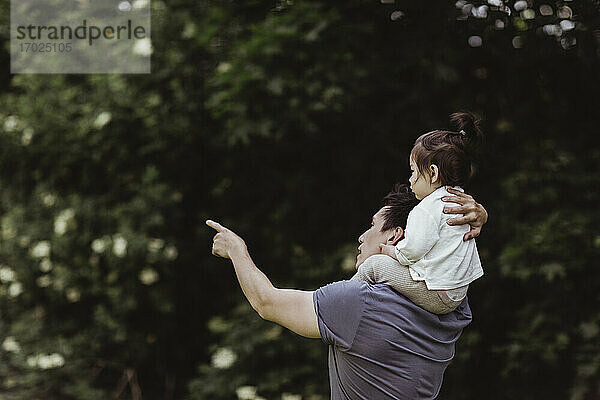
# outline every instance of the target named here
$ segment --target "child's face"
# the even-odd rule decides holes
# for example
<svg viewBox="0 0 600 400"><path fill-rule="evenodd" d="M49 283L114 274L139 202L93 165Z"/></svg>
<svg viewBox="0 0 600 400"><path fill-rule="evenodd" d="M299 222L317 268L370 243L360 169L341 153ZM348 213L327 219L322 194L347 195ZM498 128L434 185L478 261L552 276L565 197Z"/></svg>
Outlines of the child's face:
<svg viewBox="0 0 600 400"><path fill-rule="evenodd" d="M433 192L440 185L435 183L437 182L432 183L430 177L423 176L426 174L420 174L416 164L411 155L410 160L410 166L412 173L409 179L411 189L415 195L417 199L421 200L425 197Z"/></svg>

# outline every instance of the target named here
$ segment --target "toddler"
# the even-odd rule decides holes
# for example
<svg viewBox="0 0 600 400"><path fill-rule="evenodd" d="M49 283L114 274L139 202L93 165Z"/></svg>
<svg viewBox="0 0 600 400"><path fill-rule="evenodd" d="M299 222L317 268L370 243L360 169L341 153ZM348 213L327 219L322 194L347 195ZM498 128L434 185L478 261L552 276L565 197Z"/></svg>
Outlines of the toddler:
<svg viewBox="0 0 600 400"><path fill-rule="evenodd" d="M457 125L459 131L448 131L438 130L423 134L416 141L410 155L410 166L412 173L410 180L411 189L420 203L409 213L403 238L394 246L382 245L382 253L397 259L400 264L392 264L383 256L372 256L359 266L353 280L365 280L371 283L386 283L418 305L433 313L444 314L453 311L462 301L466 295L469 283L484 275L474 239L463 242L463 236L469 229L469 225L451 226L445 222L453 216L443 213L444 206L450 206L440 199L451 194L445 189L449 186L461 191L472 175L472 155L481 143L482 133L478 125L479 121L471 113L456 113L451 116L452 122Z"/></svg>

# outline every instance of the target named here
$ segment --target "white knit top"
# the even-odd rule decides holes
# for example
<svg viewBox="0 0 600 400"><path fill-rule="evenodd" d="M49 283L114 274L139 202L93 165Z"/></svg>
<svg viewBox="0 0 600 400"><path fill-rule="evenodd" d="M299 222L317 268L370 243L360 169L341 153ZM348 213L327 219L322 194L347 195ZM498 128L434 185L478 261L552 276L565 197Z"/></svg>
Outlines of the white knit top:
<svg viewBox="0 0 600 400"><path fill-rule="evenodd" d="M469 284L483 275L483 271L477 249L475 240L462 241L464 234L470 230L469 225L451 226L446 223L449 219L457 216L453 214L444 214L443 210L445 206L452 207L454 203L445 203L440 199L445 196L453 196L444 187L440 187L424 198L409 214L405 231L405 236L395 247L397 260L402 264L408 266L412 278L417 281L425 281L428 290L444 290L458 288ZM454 188L463 191L459 186Z"/></svg>

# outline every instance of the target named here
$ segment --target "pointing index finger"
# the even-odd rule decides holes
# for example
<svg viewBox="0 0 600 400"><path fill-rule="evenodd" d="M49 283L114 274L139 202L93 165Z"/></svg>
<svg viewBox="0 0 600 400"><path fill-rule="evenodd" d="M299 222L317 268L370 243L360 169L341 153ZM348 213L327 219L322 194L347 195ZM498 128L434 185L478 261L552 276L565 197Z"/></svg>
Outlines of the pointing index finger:
<svg viewBox="0 0 600 400"><path fill-rule="evenodd" d="M222 232L227 229L217 222L210 220L206 220L206 224L210 227L214 229L218 232Z"/></svg>

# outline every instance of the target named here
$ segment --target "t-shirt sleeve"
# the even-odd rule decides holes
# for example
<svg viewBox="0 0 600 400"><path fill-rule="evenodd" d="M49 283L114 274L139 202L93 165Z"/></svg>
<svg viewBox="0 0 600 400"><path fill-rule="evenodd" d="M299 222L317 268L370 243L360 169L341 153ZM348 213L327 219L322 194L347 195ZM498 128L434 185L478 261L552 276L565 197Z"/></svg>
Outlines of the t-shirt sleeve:
<svg viewBox="0 0 600 400"><path fill-rule="evenodd" d="M359 325L365 309L366 301L366 296L368 296L368 286L366 282L350 281L341 281L332 283L320 288L314 292L313 297L314 306L318 321L318 325L322 341L327 344L339 346L341 348L347 350L351 348Z"/></svg>

